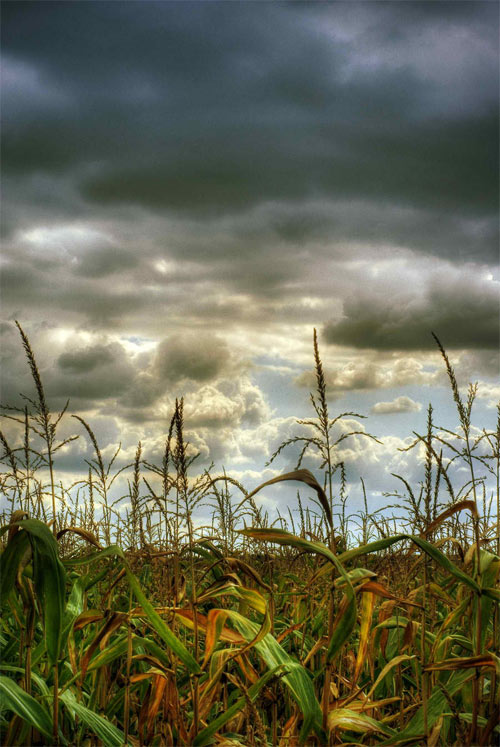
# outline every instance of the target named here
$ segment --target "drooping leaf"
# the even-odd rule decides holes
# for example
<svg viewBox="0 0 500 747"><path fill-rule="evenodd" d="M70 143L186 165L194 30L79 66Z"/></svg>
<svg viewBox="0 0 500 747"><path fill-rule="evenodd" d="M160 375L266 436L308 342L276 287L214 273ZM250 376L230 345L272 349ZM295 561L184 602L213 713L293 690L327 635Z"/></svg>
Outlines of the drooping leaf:
<svg viewBox="0 0 500 747"><path fill-rule="evenodd" d="M386 549L396 543L406 539L410 540L426 553L444 569L462 583L473 589L476 593L480 593L480 588L474 579L462 571L451 561L433 545L427 541L417 536L406 534L401 534L390 537L381 539L344 552L339 557L339 561L343 563L360 556L381 550Z"/></svg>
<svg viewBox="0 0 500 747"><path fill-rule="evenodd" d="M465 657L455 657L446 659L439 662L432 662L424 667L424 671L451 671L462 670L472 668L476 668L489 667L496 668L500 675L500 663L499 659L491 654L482 654L477 656Z"/></svg>
<svg viewBox="0 0 500 747"><path fill-rule="evenodd" d="M366 715L347 708L338 708L329 712L328 717L328 726L330 731L335 729L351 731L361 733L380 732L387 735L391 735L395 734L394 730L374 719Z"/></svg>
<svg viewBox="0 0 500 747"><path fill-rule="evenodd" d="M344 581L346 588L346 595L347 603L341 619L337 618L332 637L329 642L327 657L328 661L332 660L353 631L356 620L356 602L355 593L350 578L338 557L323 543L308 540L294 535L284 530L273 528L254 528L241 529L238 533L257 539L272 542L283 545L294 546L305 552L317 554L323 556L333 565Z"/></svg>
<svg viewBox="0 0 500 747"><path fill-rule="evenodd" d="M52 663L57 662L60 650L65 604L65 588L66 574L58 555L58 545L53 535L47 525L36 519L27 519L18 523L19 528L28 534L32 549L33 565L33 576L35 591L42 607L45 637L47 652ZM19 536L23 532L19 532L14 536Z"/></svg>
<svg viewBox="0 0 500 747"><path fill-rule="evenodd" d="M193 747L205 747L212 744L214 734L226 723L230 720L241 710L246 706L247 698L243 694L235 703L222 714L210 722L208 726L197 734L193 742ZM274 675L283 669L283 665L279 665L267 672L254 684L247 690L247 697L254 701L260 691Z"/></svg>
<svg viewBox="0 0 500 747"><path fill-rule="evenodd" d="M124 733L104 717L95 712L78 701L70 690L67 690L60 695L61 701L73 716L77 716L103 743L107 747L122 747L126 744Z"/></svg>
<svg viewBox="0 0 500 747"><path fill-rule="evenodd" d="M276 477L263 483L256 488L247 496L247 500L252 497L264 487L284 481L298 481L307 485L315 490L324 512L328 523L331 529L333 529L333 520L328 499L322 487L316 480L313 474L308 469L300 469Z"/></svg>
<svg viewBox="0 0 500 747"><path fill-rule="evenodd" d="M93 534L89 531L80 527L70 526L71 527L66 527L58 531L56 536L59 541L67 532L75 534L101 550L103 549L101 545Z"/></svg>
<svg viewBox="0 0 500 747"><path fill-rule="evenodd" d="M469 510L475 518L479 517L476 502L473 500L464 500L454 504L436 517L426 529L425 536L430 536L435 529L439 526L447 519L453 515L463 510Z"/></svg>
<svg viewBox="0 0 500 747"><path fill-rule="evenodd" d="M32 696L26 692L10 678L0 674L0 695L5 708L13 712L30 725L50 739L52 738L53 725L51 717L45 708Z"/></svg>
<svg viewBox="0 0 500 747"><path fill-rule="evenodd" d="M287 673L283 675L282 680L288 688L293 698L300 708L303 715L303 723L301 731L301 741L305 740L313 728L322 744L325 738L322 728L322 712L314 691L310 676L306 669L295 659L286 652L269 632L264 638L255 644L255 650L271 670L280 665L284 665ZM249 641L255 638L258 632L258 626L236 612L230 611L230 618L239 632Z"/></svg>

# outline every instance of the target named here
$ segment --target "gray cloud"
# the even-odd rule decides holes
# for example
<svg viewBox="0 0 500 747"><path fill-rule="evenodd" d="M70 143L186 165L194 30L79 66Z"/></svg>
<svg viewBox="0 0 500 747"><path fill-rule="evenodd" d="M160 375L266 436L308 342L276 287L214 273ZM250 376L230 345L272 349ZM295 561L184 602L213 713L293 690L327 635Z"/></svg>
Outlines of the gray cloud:
<svg viewBox="0 0 500 747"><path fill-rule="evenodd" d="M177 382L186 379L198 382L206 382L214 379L219 376L231 366L231 355L227 344L215 335L205 332L199 333L186 331L186 332L174 335L161 342L158 347L154 364L155 372L159 379L165 379L170 382Z"/></svg>
<svg viewBox="0 0 500 747"><path fill-rule="evenodd" d="M480 278L463 271L448 276L430 277L422 295L416 295L414 289L406 287L389 295L369 295L349 298L344 304L344 316L338 321L327 324L324 329L324 338L327 342L361 348L369 348L385 350L416 350L435 349L435 343L430 332L436 333L446 348L498 348L500 322L499 317L498 284L491 279Z"/></svg>
<svg viewBox="0 0 500 747"><path fill-rule="evenodd" d="M57 361L58 366L64 371L74 374L83 374L88 373L96 368L114 362L114 356L110 346L100 346L93 346L89 348L61 354Z"/></svg>
<svg viewBox="0 0 500 747"><path fill-rule="evenodd" d="M80 401L87 400L94 404L104 399L115 399L130 386L134 378L135 372L133 364L121 345L115 343L103 344L95 343L90 346L63 353L57 358L57 368L49 380L48 393L56 397L63 397L76 398Z"/></svg>
<svg viewBox="0 0 500 747"><path fill-rule="evenodd" d="M76 259L75 274L91 278L99 278L136 268L139 262L138 257L130 253L114 247L103 247L90 249L86 254Z"/></svg>

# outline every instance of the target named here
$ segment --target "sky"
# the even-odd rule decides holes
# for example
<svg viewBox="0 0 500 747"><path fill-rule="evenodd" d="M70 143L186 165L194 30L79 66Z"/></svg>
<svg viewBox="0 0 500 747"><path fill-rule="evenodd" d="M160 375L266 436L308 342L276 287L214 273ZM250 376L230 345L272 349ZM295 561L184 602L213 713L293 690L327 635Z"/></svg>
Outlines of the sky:
<svg viewBox="0 0 500 747"><path fill-rule="evenodd" d="M425 430L427 404L433 402L436 422L454 429L457 420L442 361L431 333L436 333L448 351L461 385L478 380L479 388L473 419L478 429L494 427L499 393L498 163L499 3L469 1L303 2L3 2L2 35L2 403L23 405L18 393L33 391L14 319L20 321L34 347L51 407L58 409L70 398L70 410L89 421L108 458L121 441L120 465L130 460L140 439L147 459L159 462L175 397L184 396L186 429L200 471L211 464L238 477L248 489L294 465L298 451L291 449L269 467L265 465L282 440L308 431L295 420L312 415L308 392L314 389L312 337L316 327L327 382L330 413L356 412L341 422L335 434L366 429L383 443L358 435L341 442L334 459L345 463L353 510L359 505L361 476L374 509L399 485L391 473L405 474L413 486L424 478L419 453L399 451ZM59 453L58 469L72 479L92 450L83 435ZM270 510L294 505L296 488L284 485L258 499ZM62 421L61 435L78 432L76 420ZM305 464L316 471L320 463L312 456ZM4 424L10 439L13 423Z"/></svg>

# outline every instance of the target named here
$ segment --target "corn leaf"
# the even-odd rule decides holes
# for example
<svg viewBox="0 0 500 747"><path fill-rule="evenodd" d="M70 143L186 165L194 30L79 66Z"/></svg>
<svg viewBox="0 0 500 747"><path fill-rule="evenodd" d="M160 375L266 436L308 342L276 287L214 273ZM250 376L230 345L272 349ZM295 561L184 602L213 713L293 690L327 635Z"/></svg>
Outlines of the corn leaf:
<svg viewBox="0 0 500 747"><path fill-rule="evenodd" d="M412 656L403 654L393 658L384 666L382 670L377 677L366 696L368 700L375 691L377 687L382 681L392 668L406 661L414 659L415 655Z"/></svg>
<svg viewBox="0 0 500 747"><path fill-rule="evenodd" d="M297 481L302 482L315 490L324 512L330 528L333 529L333 520L329 502L323 489L316 480L313 474L308 469L300 469L276 477L263 483L253 490L247 497L247 499L252 497L264 487L284 481Z"/></svg>
<svg viewBox="0 0 500 747"><path fill-rule="evenodd" d="M122 747L126 744L123 732L105 718L77 701L71 690L68 690L60 695L60 699L73 717L76 716L101 740L106 747Z"/></svg>
<svg viewBox="0 0 500 747"><path fill-rule="evenodd" d="M27 533L32 547L33 559L33 573L35 590L42 608L47 652L52 663L56 663L59 657L62 633L65 603L65 588L66 574L58 555L58 545L53 535L47 525L36 519L27 519L17 523L18 527ZM20 536L20 532L14 536Z"/></svg>
<svg viewBox="0 0 500 747"><path fill-rule="evenodd" d="M125 560L123 560L128 582L138 601L141 605L152 626L156 632L172 651L185 665L190 672L194 674L200 673L201 669L197 662L184 645L174 634L158 614L143 592L138 580L129 567Z"/></svg>
<svg viewBox="0 0 500 747"><path fill-rule="evenodd" d="M353 688L357 682L363 666L366 660L372 619L375 597L374 593L370 592L363 592L362 597L360 614L361 618L360 633L358 649L352 683Z"/></svg>
<svg viewBox="0 0 500 747"><path fill-rule="evenodd" d="M476 593L480 593L480 588L474 580L460 569L433 545L427 541L417 536L405 534L400 534L394 536L375 541L347 551L343 553L339 556L339 561L343 563L363 555L385 549L402 540L409 539L434 560L446 571L453 575L457 580L473 589Z"/></svg>
<svg viewBox="0 0 500 747"><path fill-rule="evenodd" d="M100 560L106 557L119 557L124 567L129 584L136 598L154 630L173 652L185 665L190 672L195 674L201 672L201 669L197 662L184 645L174 634L156 611L154 607L149 601L144 593L138 580L131 570L120 547L113 545L102 550L92 553L82 558L70 561L69 565L78 565L86 563L92 563L96 560Z"/></svg>
<svg viewBox="0 0 500 747"><path fill-rule="evenodd" d="M264 638L255 644L255 650L271 670L282 664L287 670L282 679L302 712L304 720L301 733L301 739L305 740L313 728L322 743L326 740L322 728L322 714L320 706L317 700L309 674L303 666L286 652L269 632ZM236 612L230 612L230 618L239 632L249 641L255 638L258 632L258 626Z"/></svg>
<svg viewBox="0 0 500 747"><path fill-rule="evenodd" d="M3 607L6 602L8 597L13 588L24 557L30 546L28 535L22 532L16 532L9 541L6 547L0 556L0 602Z"/></svg>
<svg viewBox="0 0 500 747"><path fill-rule="evenodd" d="M244 694L229 708L225 712L215 719L204 729L198 733L193 742L193 747L204 747L212 743L214 734L226 723L230 720L241 710L245 707L247 700ZM254 701L260 691L274 675L283 669L283 665L278 665L266 673L254 684L246 691L251 701Z"/></svg>
<svg viewBox="0 0 500 747"><path fill-rule="evenodd" d="M423 740L424 730L424 712L423 707L420 707L407 726L395 737L380 743L383 745L391 745L412 740ZM431 729L443 713L447 712L449 708L447 700L444 694L440 688L436 685L427 703L427 728ZM474 674L469 671L463 671L459 672L453 672L444 685L447 692L450 696L455 695Z"/></svg>
<svg viewBox="0 0 500 747"><path fill-rule="evenodd" d="M339 708L331 711L328 715L328 726L330 731L335 729L351 731L360 733L379 732L389 735L395 734L394 730L374 719L366 715L347 708Z"/></svg>
<svg viewBox="0 0 500 747"><path fill-rule="evenodd" d="M18 684L8 677L0 674L0 694L2 702L4 708L13 712L30 725L50 739L51 739L53 727L52 722L52 718L42 705L32 696L23 690Z"/></svg>
<svg viewBox="0 0 500 747"><path fill-rule="evenodd" d="M256 528L247 528L238 532L252 538L296 547L305 552L318 554L330 561L336 569L346 585L346 591L347 605L341 619L337 618L332 637L329 642L327 657L328 661L332 660L353 631L356 620L356 600L354 590L348 574L335 554L323 543L307 540L280 529Z"/></svg>

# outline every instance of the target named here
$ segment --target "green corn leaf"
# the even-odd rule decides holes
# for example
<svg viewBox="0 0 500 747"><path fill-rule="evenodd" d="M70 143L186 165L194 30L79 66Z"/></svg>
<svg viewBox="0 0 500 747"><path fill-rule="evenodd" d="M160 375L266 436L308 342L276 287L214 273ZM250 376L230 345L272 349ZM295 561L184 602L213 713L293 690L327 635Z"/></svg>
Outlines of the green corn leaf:
<svg viewBox="0 0 500 747"><path fill-rule="evenodd" d="M330 730L337 729L365 733L381 732L387 735L393 735L397 733L394 730L365 714L354 711L348 708L340 708L330 711L328 717L328 725Z"/></svg>
<svg viewBox="0 0 500 747"><path fill-rule="evenodd" d="M73 717L76 716L99 738L106 747L122 747L126 744L124 733L105 718L77 701L71 690L68 690L60 695L60 699Z"/></svg>
<svg viewBox="0 0 500 747"><path fill-rule="evenodd" d="M351 550L346 551L339 556L339 561L344 563L362 555L385 549L402 540L409 539L434 560L446 571L453 575L457 580L473 589L476 593L480 593L480 588L473 578L472 578L462 571L432 544L422 538L406 534L400 534L394 536L375 541Z"/></svg>
<svg viewBox="0 0 500 747"><path fill-rule="evenodd" d="M70 561L67 565L80 565L86 563L93 563L97 560L101 560L106 557L119 557L124 567L129 584L137 600L143 609L149 621L153 628L159 636L179 659L183 662L189 671L194 674L200 673L201 669L197 662L184 645L174 634L156 611L145 595L137 578L131 570L120 547L113 545L102 550L88 555L75 561Z"/></svg>
<svg viewBox="0 0 500 747"><path fill-rule="evenodd" d="M27 693L15 682L11 679L3 675L0 675L0 694L3 705L7 710L11 710L23 720L50 739L51 739L53 729L52 718L40 703L32 696Z"/></svg>
<svg viewBox="0 0 500 747"><path fill-rule="evenodd" d="M0 556L0 602L2 606L6 603L7 598L14 587L15 581L22 562L25 555L30 549L28 534L18 531L13 536Z"/></svg>
<svg viewBox="0 0 500 747"><path fill-rule="evenodd" d="M83 576L77 578L74 582L69 596L64 615L63 628L61 635L62 646L64 646L73 627L74 622L82 612L84 607L84 602L86 587L88 580L88 576Z"/></svg>
<svg viewBox="0 0 500 747"><path fill-rule="evenodd" d="M244 694L229 708L223 713L215 719L204 729L198 733L193 742L193 747L205 747L212 743L214 734L226 723L232 719L237 713L245 707L247 700ZM255 683L247 690L248 696L252 702L253 702L261 690L273 676L283 669L282 664L267 672Z"/></svg>
<svg viewBox="0 0 500 747"><path fill-rule="evenodd" d="M214 583L201 595L197 599L198 603L202 603L208 599L213 598L218 598L227 595L235 597L244 602L257 611L262 614L267 614L267 603L263 596L256 590L246 587L236 585L227 580L223 580Z"/></svg>
<svg viewBox="0 0 500 747"><path fill-rule="evenodd" d="M213 584L198 598L198 602L202 602L208 599L228 595L235 597L264 616L264 619L255 639L248 643L245 649L253 647L259 641L270 631L271 624L268 605L264 597L256 590L241 586L236 585L227 580L222 579Z"/></svg>
<svg viewBox="0 0 500 747"><path fill-rule="evenodd" d="M321 743L325 743L325 736L322 729L322 712L314 691L310 676L306 669L286 652L269 632L263 639L255 643L255 649L270 670L280 665L284 666L287 670L282 679L302 712L304 720L301 732L301 740L305 741L312 728L317 733ZM249 641L254 640L258 632L258 626L235 611L228 611L228 618L231 619L240 634Z"/></svg>
<svg viewBox="0 0 500 747"><path fill-rule="evenodd" d="M28 534L32 549L33 559L33 573L35 590L41 604L43 615L45 637L47 652L52 663L56 663L59 657L65 602L65 586L66 576L64 568L59 558L57 542L47 525L36 519L28 519L15 523L20 529ZM23 532L18 532L14 537Z"/></svg>
<svg viewBox="0 0 500 747"><path fill-rule="evenodd" d="M92 564L96 561L105 559L107 557L116 557L123 558L123 552L118 545L110 545L102 550L96 551L83 556L67 559L64 560L64 565L68 567L75 567L88 564Z"/></svg>
<svg viewBox="0 0 500 747"><path fill-rule="evenodd" d="M138 580L129 567L125 560L123 561L129 584L135 596L142 607L152 626L156 632L172 651L185 665L190 672L194 674L199 674L201 669L197 662L184 645L174 634L156 611L143 592Z"/></svg>
<svg viewBox="0 0 500 747"><path fill-rule="evenodd" d="M127 633L123 633L115 639L112 645L106 646L104 650L97 653L90 661L87 669L87 673L100 670L103 667L107 666L116 660L127 655L128 643L128 637ZM167 658L161 647L149 638L135 635L132 635L132 650L134 654L148 650L159 659L167 667L171 666L171 662Z"/></svg>
<svg viewBox="0 0 500 747"><path fill-rule="evenodd" d="M490 598L498 602L500 602L500 591L499 589L484 587L482 590L482 595Z"/></svg>
<svg viewBox="0 0 500 747"><path fill-rule="evenodd" d="M383 745L391 745L414 740L423 740L424 730L424 710L421 706L408 724L397 736L381 743ZM445 696L440 688L436 685L427 703L427 727L429 731L442 714L448 711L449 707ZM474 674L467 670L461 671L453 672L444 685L448 694L454 696Z"/></svg>
<svg viewBox="0 0 500 747"><path fill-rule="evenodd" d="M466 722L466 723L471 724L473 720L473 714L469 712L462 712L458 714L458 717ZM477 723L481 728L485 728L488 724L488 719L481 715L477 715ZM494 727L493 731L500 734L500 725Z"/></svg>
<svg viewBox="0 0 500 747"><path fill-rule="evenodd" d="M377 687L383 680L392 668L406 661L412 660L416 658L416 655L407 655L403 654L397 656L392 659L386 664L378 675L375 681L366 696L367 700L371 697L376 690Z"/></svg>
<svg viewBox="0 0 500 747"><path fill-rule="evenodd" d="M494 601L500 601L500 590L494 589L500 570L500 558L488 552L481 550L481 574L482 594L479 602L481 613L481 651L483 651L488 633L490 623L493 619L493 609ZM476 629L478 616L474 615L474 638L476 638ZM498 595L497 600L494 595L488 593L489 589L496 591Z"/></svg>
<svg viewBox="0 0 500 747"><path fill-rule="evenodd" d="M112 646L108 646L91 659L86 672L102 669L101 668L108 665L117 659L127 654L128 641L127 634L125 633L118 637L115 641ZM135 650L135 646L136 636L132 636L132 649Z"/></svg>
<svg viewBox="0 0 500 747"><path fill-rule="evenodd" d="M31 674L31 681L36 685L40 692L41 696L49 696L49 689L44 679L37 673L32 671ZM0 670L13 673L18 674L24 677L25 675L25 668L11 665L4 664L0 664Z"/></svg>
<svg viewBox="0 0 500 747"><path fill-rule="evenodd" d="M347 599L347 606L341 619L337 620L332 637L329 642L327 657L328 661L332 660L339 651L354 629L357 614L355 593L349 576L337 556L323 543L308 540L294 535L284 530L272 528L246 528L238 533L257 539L296 547L303 551L320 555L330 561L344 581L346 587L345 592Z"/></svg>

